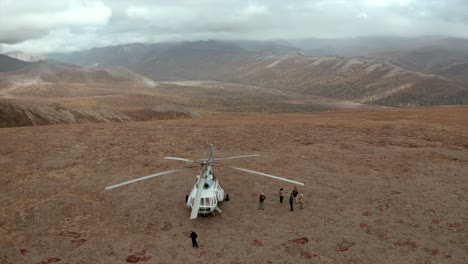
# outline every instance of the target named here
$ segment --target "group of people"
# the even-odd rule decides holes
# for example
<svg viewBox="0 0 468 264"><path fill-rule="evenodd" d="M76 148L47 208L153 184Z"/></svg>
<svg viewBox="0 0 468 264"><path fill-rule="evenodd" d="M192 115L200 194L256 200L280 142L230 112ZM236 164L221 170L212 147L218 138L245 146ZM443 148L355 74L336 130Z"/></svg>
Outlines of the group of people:
<svg viewBox="0 0 468 264"><path fill-rule="evenodd" d="M294 188L290 194L289 198L290 210L294 212L294 203L295 205L297 203L296 199L298 200L300 207L298 208L303 209L304 202L304 198L303 194L299 194L299 190L298 192L297 187L294 187ZM190 233L190 237L192 241L192 245L194 248L198 248L198 240L197 242L198 234L193 231ZM265 194L262 192L259 197L259 205L258 210L264 210L264 202L266 198ZM281 188L280 187L279 193L280 203L283 203L284 199L283 190L285 189ZM298 195L300 197L297 199Z"/></svg>
<svg viewBox="0 0 468 264"><path fill-rule="evenodd" d="M298 191L296 186L290 194L289 198L290 210L294 212L294 206L297 202L297 196L299 195L299 191ZM259 196L259 203L258 210L264 210L264 202L266 198L265 194L262 192ZM300 207L300 209L303 209L304 201L304 197L301 193L298 199ZM280 203L283 203L284 197L283 192L284 188L280 188L279 193Z"/></svg>

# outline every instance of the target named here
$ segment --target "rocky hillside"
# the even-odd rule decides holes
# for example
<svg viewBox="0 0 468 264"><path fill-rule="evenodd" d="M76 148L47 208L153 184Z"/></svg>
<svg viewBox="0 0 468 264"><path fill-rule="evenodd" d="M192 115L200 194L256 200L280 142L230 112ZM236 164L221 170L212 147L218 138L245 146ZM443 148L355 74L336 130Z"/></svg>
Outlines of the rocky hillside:
<svg viewBox="0 0 468 264"><path fill-rule="evenodd" d="M151 99L152 94L145 94L146 90L150 91L159 85L156 82L139 74L121 67L105 69L71 67L44 61L34 63L24 63L20 69L0 73L0 127L58 124L102 122L144 121L158 119L191 118L195 115L183 107L173 107L167 100ZM7 57L9 61L18 62L17 60ZM8 64L9 69L13 69L12 64Z"/></svg>
<svg viewBox="0 0 468 264"><path fill-rule="evenodd" d="M468 51L465 39L444 39L422 47L420 42L412 42L412 47L405 51L390 51L368 56L349 57L333 56L312 56L296 48L267 42L239 41L206 41L150 44L132 44L98 48L69 55L67 62L88 67L84 68L47 61L31 63L0 55L0 97L2 101L2 126L92 122L112 122L174 118L188 118L201 115L224 112L247 113L253 112L272 113L301 112L375 108L379 106L404 107L468 104ZM398 42L389 42L388 45L398 47Z"/></svg>
<svg viewBox="0 0 468 264"><path fill-rule="evenodd" d="M139 74L123 68L100 69L88 68L81 68L71 67L43 61L29 64L15 71L0 73L0 93L5 93L16 96L42 96L47 97L62 96L76 96L80 94L79 90L93 90L89 93L100 94L104 91L92 88L104 88L110 86L117 88L119 87L130 88L152 88L157 86L156 82ZM79 89L72 89L77 86Z"/></svg>
<svg viewBox="0 0 468 264"><path fill-rule="evenodd" d="M90 108L86 109L75 109L64 107L60 104L56 103L45 104L31 101L27 101L3 98L0 97L0 127L11 127L62 124L91 123L104 123L134 121L142 121L168 119L189 118L193 117L192 113L178 109L162 108L153 108L128 110L114 109L104 107L94 109Z"/></svg>
<svg viewBox="0 0 468 264"><path fill-rule="evenodd" d="M157 82L122 67L106 68L78 68L42 61L37 63L30 63L16 71L0 73L0 97L2 101L2 126L16 126L70 123L105 122L140 121L146 120L190 118L223 112L246 113L258 112L267 113L306 112L320 111L377 108L353 102L283 91L276 89L231 83L198 81L176 82Z"/></svg>
<svg viewBox="0 0 468 264"><path fill-rule="evenodd" d="M463 39L419 38L412 39L378 38L360 39L338 41L333 45L344 49L348 46L350 54L359 47L368 52L381 52L370 56L351 57L331 56L313 56L287 45L272 44L267 42L217 41L205 41L155 44L151 45L133 44L99 48L75 54L74 62L83 65L100 67L122 65L155 80L214 80L272 88L302 94L327 97L338 100L350 100L357 103L376 104L401 107L449 104L467 104L468 100L466 96L468 84L468 59L467 41ZM331 40L315 42L303 42L301 47L317 48L322 45L330 44ZM401 51L405 46L407 51Z"/></svg>
<svg viewBox="0 0 468 264"><path fill-rule="evenodd" d="M208 41L185 42L171 43L158 43L149 45L139 44L130 44L97 48L64 56L63 54L51 54L49 57L86 67L107 67L122 66L128 68L151 78L159 80L217 80L225 74L243 65L256 56L263 54L285 54L292 51L297 51L297 48L279 45L272 42L252 41L223 41L212 40Z"/></svg>
<svg viewBox="0 0 468 264"><path fill-rule="evenodd" d="M3 72L5 72L14 71L22 68L29 64L30 63L26 62L16 59L10 57L2 54L0 54L0 73Z"/></svg>
<svg viewBox="0 0 468 264"><path fill-rule="evenodd" d="M79 123L100 122L125 121L130 121L131 119L127 116L117 112L111 111L77 111L65 108L57 104L53 105L44 105L5 99L0 98L0 127L12 127L38 125L61 124Z"/></svg>
<svg viewBox="0 0 468 264"><path fill-rule="evenodd" d="M454 39L444 39L421 48L413 49L406 51L381 53L376 55L386 61L404 68L407 69L428 74L433 74L445 77L455 81L465 86L468 86L468 40L452 38Z"/></svg>
<svg viewBox="0 0 468 264"><path fill-rule="evenodd" d="M425 74L408 70L388 62L373 58L365 57L346 58L342 57L309 57L299 53L293 53L285 56L264 56L255 58L245 65L230 73L229 81L276 88L282 90L312 95L316 95L369 104L378 104L390 106L413 106L451 104L468 104L468 88L446 78L431 74Z"/></svg>

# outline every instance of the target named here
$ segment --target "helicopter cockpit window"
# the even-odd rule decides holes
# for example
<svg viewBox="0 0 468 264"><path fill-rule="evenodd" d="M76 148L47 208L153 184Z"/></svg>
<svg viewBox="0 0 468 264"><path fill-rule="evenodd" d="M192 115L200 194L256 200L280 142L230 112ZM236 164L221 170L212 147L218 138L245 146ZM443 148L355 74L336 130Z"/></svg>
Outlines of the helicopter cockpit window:
<svg viewBox="0 0 468 264"><path fill-rule="evenodd" d="M210 202L209 198L202 198L200 201L200 205L204 206L208 206L211 205Z"/></svg>

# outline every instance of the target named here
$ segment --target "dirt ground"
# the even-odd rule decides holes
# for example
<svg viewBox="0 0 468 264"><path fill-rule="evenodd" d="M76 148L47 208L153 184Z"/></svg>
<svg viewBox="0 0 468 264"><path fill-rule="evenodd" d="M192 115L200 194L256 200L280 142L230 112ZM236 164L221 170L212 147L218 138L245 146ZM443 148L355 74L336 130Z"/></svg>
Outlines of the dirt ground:
<svg viewBox="0 0 468 264"><path fill-rule="evenodd" d="M218 115L207 119L101 124L61 125L0 129L0 263L123 263L133 259L143 263L468 263L468 107L442 107L421 109L396 109L362 112L267 115ZM227 164L265 172L305 182L306 186L298 188L305 198L305 209L290 212L287 203L279 204L278 191L282 186L287 194L294 185L272 179L217 167L214 171L231 200L221 204L222 214L190 220L185 198L195 181L196 169L168 175L107 191L104 187L133 178L187 165L183 162L163 160L163 156L177 156L195 159L207 157L209 143L215 144L215 157L221 157L245 154L261 154L257 158L222 161ZM198 232L200 249L192 249L189 236L191 230ZM263 191L267 196L265 210L257 210L257 197Z"/></svg>

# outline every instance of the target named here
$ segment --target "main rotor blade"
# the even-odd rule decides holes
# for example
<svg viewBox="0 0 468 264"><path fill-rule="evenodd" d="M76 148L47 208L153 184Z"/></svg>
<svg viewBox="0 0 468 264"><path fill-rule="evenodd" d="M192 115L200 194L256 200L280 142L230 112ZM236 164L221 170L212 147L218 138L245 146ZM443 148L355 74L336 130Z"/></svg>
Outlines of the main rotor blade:
<svg viewBox="0 0 468 264"><path fill-rule="evenodd" d="M216 161L221 160L226 160L240 158L254 157L261 156L257 154L251 154L253 155L247 155L237 156L229 157L221 158L217 158L213 159Z"/></svg>
<svg viewBox="0 0 468 264"><path fill-rule="evenodd" d="M184 158L174 157L164 157L164 159L173 160L183 161L192 163L196 161Z"/></svg>
<svg viewBox="0 0 468 264"><path fill-rule="evenodd" d="M205 179L202 174L200 177L200 180L197 187L194 203L193 202L192 209L190 219L194 219L197 218L201 201L202 191L203 193L203 187L205 183L206 179Z"/></svg>
<svg viewBox="0 0 468 264"><path fill-rule="evenodd" d="M281 177L268 174L256 171L246 169L242 168L235 167L229 166L224 166L226 167L237 170L247 172L264 176L287 182L288 182L299 185L304 186L304 183L296 181Z"/></svg>
<svg viewBox="0 0 468 264"><path fill-rule="evenodd" d="M159 173L153 174L135 179L127 181L121 183L106 187L105 189L107 190L115 188L132 183L147 179L163 175L179 171L184 170L189 168L191 167L187 167L185 168L181 168L168 171L161 172Z"/></svg>

